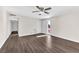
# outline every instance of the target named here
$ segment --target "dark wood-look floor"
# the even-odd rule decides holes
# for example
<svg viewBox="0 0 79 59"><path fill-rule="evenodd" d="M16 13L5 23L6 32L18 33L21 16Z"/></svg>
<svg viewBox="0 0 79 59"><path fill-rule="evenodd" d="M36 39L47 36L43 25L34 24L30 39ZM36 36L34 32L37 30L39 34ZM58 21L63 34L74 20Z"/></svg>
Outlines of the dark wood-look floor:
<svg viewBox="0 0 79 59"><path fill-rule="evenodd" d="M0 53L1 52L2 53L78 53L79 51L79 43L74 42L63 39L57 37L51 36L51 38L45 37L47 36L43 37L36 37L37 35L26 36L22 37L18 37L18 35L16 34L12 34L9 38L5 43L1 49ZM39 33L38 35L40 35Z"/></svg>

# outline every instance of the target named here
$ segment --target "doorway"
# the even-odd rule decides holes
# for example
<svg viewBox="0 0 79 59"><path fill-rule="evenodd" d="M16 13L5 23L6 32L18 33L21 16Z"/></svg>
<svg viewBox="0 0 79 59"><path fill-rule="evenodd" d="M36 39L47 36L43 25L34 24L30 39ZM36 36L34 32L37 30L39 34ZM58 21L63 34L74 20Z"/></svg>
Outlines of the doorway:
<svg viewBox="0 0 79 59"><path fill-rule="evenodd" d="M44 34L36 37L39 37L48 36L48 34L50 38L51 32L51 21L46 19L47 20L41 20L41 33L42 33Z"/></svg>
<svg viewBox="0 0 79 59"><path fill-rule="evenodd" d="M46 34L50 34L51 30L51 21L49 20L41 20L41 32Z"/></svg>
<svg viewBox="0 0 79 59"><path fill-rule="evenodd" d="M14 34L18 34L18 21L16 20L11 20L11 33Z"/></svg>

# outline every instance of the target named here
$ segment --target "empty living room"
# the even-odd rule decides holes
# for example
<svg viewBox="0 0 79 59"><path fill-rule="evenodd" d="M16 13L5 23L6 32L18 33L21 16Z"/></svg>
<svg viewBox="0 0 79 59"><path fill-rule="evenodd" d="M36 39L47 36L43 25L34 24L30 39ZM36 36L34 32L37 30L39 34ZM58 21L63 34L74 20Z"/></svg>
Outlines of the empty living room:
<svg viewBox="0 0 79 59"><path fill-rule="evenodd" d="M79 53L79 25L78 27L79 23L79 6L0 6L0 53Z"/></svg>

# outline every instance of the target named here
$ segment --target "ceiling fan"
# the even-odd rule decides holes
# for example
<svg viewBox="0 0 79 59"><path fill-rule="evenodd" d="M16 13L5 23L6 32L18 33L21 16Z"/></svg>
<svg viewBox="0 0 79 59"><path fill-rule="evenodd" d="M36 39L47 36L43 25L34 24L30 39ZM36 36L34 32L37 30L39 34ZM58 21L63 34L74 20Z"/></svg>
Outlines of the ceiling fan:
<svg viewBox="0 0 79 59"><path fill-rule="evenodd" d="M46 8L38 6L35 7L39 10L35 11L32 11L32 13L38 12L42 12L46 14L48 14L50 13L46 11L53 9L50 7ZM42 13L38 14L41 15L41 14Z"/></svg>

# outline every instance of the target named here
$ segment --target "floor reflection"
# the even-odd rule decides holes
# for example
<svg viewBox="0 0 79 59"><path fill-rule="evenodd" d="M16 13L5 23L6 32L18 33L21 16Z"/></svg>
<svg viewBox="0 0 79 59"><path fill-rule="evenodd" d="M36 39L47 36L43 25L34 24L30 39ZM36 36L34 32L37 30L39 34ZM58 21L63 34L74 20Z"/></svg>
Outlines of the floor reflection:
<svg viewBox="0 0 79 59"><path fill-rule="evenodd" d="M52 40L50 35L47 35L46 41L46 45L49 49L50 48L52 47Z"/></svg>

